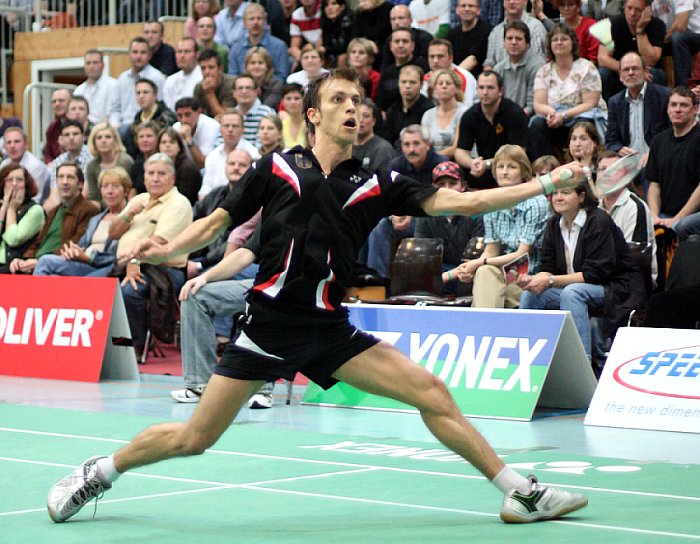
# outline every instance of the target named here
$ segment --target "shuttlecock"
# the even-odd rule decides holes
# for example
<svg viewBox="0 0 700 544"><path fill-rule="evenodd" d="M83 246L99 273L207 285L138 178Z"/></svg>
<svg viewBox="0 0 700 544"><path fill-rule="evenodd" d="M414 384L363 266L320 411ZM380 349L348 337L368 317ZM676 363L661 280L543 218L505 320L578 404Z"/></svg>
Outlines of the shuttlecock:
<svg viewBox="0 0 700 544"><path fill-rule="evenodd" d="M592 25L589 29L589 33L598 40L610 51L614 50L614 42L611 33L611 20L606 18Z"/></svg>

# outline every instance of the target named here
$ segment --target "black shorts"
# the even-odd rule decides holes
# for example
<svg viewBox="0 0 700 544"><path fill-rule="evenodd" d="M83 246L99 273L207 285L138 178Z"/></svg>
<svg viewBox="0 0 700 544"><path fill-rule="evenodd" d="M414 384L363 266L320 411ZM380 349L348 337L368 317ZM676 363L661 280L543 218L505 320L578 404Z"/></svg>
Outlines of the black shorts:
<svg viewBox="0 0 700 544"><path fill-rule="evenodd" d="M378 343L378 339L359 330L348 322L347 314L341 312L313 317L301 316L292 312L259 304L251 304L235 338L227 347L214 372L219 375L244 380L260 380L269 381L281 378L293 380L296 373L300 372L326 390L338 382L330 376L348 360Z"/></svg>

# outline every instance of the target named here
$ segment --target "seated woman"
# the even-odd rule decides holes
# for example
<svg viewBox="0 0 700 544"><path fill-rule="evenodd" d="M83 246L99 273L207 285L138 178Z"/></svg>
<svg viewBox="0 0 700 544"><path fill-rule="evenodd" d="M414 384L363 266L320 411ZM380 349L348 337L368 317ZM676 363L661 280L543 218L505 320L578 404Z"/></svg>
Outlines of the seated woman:
<svg viewBox="0 0 700 544"><path fill-rule="evenodd" d="M371 41L366 38L355 38L350 41L347 50L347 64L357 72L365 90L365 96L367 96L376 102L380 77L380 73L374 70L372 66L376 55L375 45Z"/></svg>
<svg viewBox="0 0 700 544"><path fill-rule="evenodd" d="M172 127L165 127L159 133L157 139L158 151L169 156L175 167L175 185L180 193L186 197L193 206L198 201L198 194L202 184L202 177L200 171L196 166L194 162L187 154L187 149L179 132Z"/></svg>
<svg viewBox="0 0 700 544"><path fill-rule="evenodd" d="M257 139L260 144L258 150L261 155L265 155L269 153L280 152L283 150L282 123L276 114L269 114L262 117L258 129Z"/></svg>
<svg viewBox="0 0 700 544"><path fill-rule="evenodd" d="M95 125L88 138L88 149L94 159L88 163L85 174L86 180L83 190L83 197L99 203L101 197L98 179L101 172L109 168L120 167L128 171L134 162L133 158L127 153L117 130L109 122L105 121Z"/></svg>
<svg viewBox="0 0 700 544"><path fill-rule="evenodd" d="M279 108L282 90L284 83L274 77L274 68L271 56L267 50L261 46L254 46L249 49L244 58L244 68L245 72L251 75L257 84L258 88L260 92L259 97L262 103L276 110L280 109Z"/></svg>
<svg viewBox="0 0 700 544"><path fill-rule="evenodd" d="M456 147L455 134L463 113L469 108L463 103L464 95L461 89L461 81L456 72L450 69L439 69L431 72L428 90L428 96L436 102L437 106L426 111L422 117L421 124L429 130L431 142L435 151L453 159Z"/></svg>
<svg viewBox="0 0 700 544"><path fill-rule="evenodd" d="M541 265L537 274L520 276L517 283L524 291L520 300L520 309L557 309L570 311L587 356L591 358L592 349L589 309L603 309L603 326L606 339L612 337L619 326L625 322L630 310L641 306L646 298L643 279L631 255L621 232L607 213L597 207L597 202L588 183L584 182L574 189L564 189L553 192L551 202L555 215L549 219L545 228L541 254Z"/></svg>
<svg viewBox="0 0 700 544"><path fill-rule="evenodd" d="M513 308L518 306L522 290L515 282L506 283L502 266L528 254L530 271L536 270L539 264L542 233L549 215L547 199L541 195L523 201L511 208L487 213L483 215L485 248L480 258L469 260L460 265L457 273L460 281L467 282L474 281L472 307L487 308ZM530 180L532 176L531 165L524 150L518 145L504 145L496 153L493 159L492 170L499 187L514 186Z"/></svg>
<svg viewBox="0 0 700 544"><path fill-rule="evenodd" d="M602 85L599 73L594 64L588 60L580 57L578 40L574 31L565 25L557 23L547 35L547 45L548 55L552 60L540 68L537 73L534 86L534 104L535 114L530 121L531 147L533 159L552 153L553 148L561 148L569 128L578 121L587 120L592 121L603 140L607 121L607 106L601 97Z"/></svg>
<svg viewBox="0 0 700 544"><path fill-rule="evenodd" d="M66 244L61 248L60 255L48 254L40 257L34 270L33 275L107 277L116 261L117 240L109 239L108 233L110 225L117 215L125 208L132 185L129 175L124 168L118 166L103 170L98 176L98 183L104 210L91 218L83 235L77 243Z"/></svg>
<svg viewBox="0 0 700 544"><path fill-rule="evenodd" d="M310 80L320 75L328 72L328 70L323 68L324 58L322 53L318 46L308 43L301 48L300 61L302 70L291 74L287 78L286 83L299 83L305 91Z"/></svg>
<svg viewBox="0 0 700 544"><path fill-rule="evenodd" d="M288 150L297 145L307 147L307 128L302 111L303 103L303 90L301 86L297 84L286 84L283 89L282 94L282 101L283 109L278 113L282 123L283 147Z"/></svg>
<svg viewBox="0 0 700 544"><path fill-rule="evenodd" d="M587 121L581 121L573 125L569 133L568 142L568 149L565 156L566 162L577 161L592 169L597 165L599 153L605 148L601 146L600 136L592 123Z"/></svg>
<svg viewBox="0 0 700 544"><path fill-rule="evenodd" d="M41 205L31 199L38 194L37 185L29 172L19 164L12 162L0 169L0 273L9 273L9 264L15 258L21 257L34 241L44 226L45 220L45 214Z"/></svg>

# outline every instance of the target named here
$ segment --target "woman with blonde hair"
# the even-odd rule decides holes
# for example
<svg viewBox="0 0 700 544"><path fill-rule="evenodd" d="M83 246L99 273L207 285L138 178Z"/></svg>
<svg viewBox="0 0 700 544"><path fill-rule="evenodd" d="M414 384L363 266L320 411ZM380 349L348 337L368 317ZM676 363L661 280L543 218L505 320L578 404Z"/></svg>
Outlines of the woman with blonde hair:
<svg viewBox="0 0 700 544"><path fill-rule="evenodd" d="M254 46L249 49L244 58L244 72L252 76L260 90L259 98L262 103L276 110L279 108L284 83L274 77L274 67L271 55L263 46Z"/></svg>
<svg viewBox="0 0 700 544"><path fill-rule="evenodd" d="M85 175L86 181L83 188L83 197L96 202L100 202L101 194L98 185L98 179L101 172L109 168L120 167L128 171L135 161L127 152L122 142L118 131L106 120L95 125L88 138L87 146L90 154L95 158L87 164Z"/></svg>
<svg viewBox="0 0 700 544"><path fill-rule="evenodd" d="M431 142L435 151L453 159L456 147L455 133L463 113L469 108L463 103L464 95L461 89L461 80L455 71L448 69L439 69L431 72L428 90L428 96L436 102L437 106L428 110L422 116L421 124L429 130Z"/></svg>
<svg viewBox="0 0 700 544"><path fill-rule="evenodd" d="M77 244L73 242L64 245L60 251L60 255L48 254L40 257L34 270L33 275L106 277L115 263L118 240L111 239L108 234L111 223L125 208L128 195L132 188L130 176L124 168L119 166L101 170L97 182L100 192L104 210L90 219L83 235Z"/></svg>
<svg viewBox="0 0 700 544"><path fill-rule="evenodd" d="M522 289L515 283L506 283L503 271L503 266L526 255L529 260L529 271L537 270L539 264L543 230L549 215L548 201L544 196L540 195L521 202L511 208L487 213L483 217L485 234L484 238L485 248L480 258L467 261L458 268L458 278L464 282L474 281L472 307L489 308L514 308L518 306ZM492 161L492 173L500 188L513 186L529 181L532 177L532 166L523 147L508 144L501 147L496 153Z"/></svg>
<svg viewBox="0 0 700 544"><path fill-rule="evenodd" d="M196 22L203 17L209 17L213 18L217 15L221 8L218 0L192 0L190 6L190 14L187 18L184 25L184 35L197 39Z"/></svg>
<svg viewBox="0 0 700 544"><path fill-rule="evenodd" d="M351 67L356 71L365 90L365 95L376 101L377 97L380 77L380 73L373 69L372 66L375 59L375 45L369 39L360 37L352 39L348 44L347 53L347 65Z"/></svg>

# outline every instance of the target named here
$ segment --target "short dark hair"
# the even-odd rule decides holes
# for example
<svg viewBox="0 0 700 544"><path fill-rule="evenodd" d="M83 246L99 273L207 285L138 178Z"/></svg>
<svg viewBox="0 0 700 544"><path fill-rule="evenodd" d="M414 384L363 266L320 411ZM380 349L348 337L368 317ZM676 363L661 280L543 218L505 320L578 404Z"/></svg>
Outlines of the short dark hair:
<svg viewBox="0 0 700 544"><path fill-rule="evenodd" d="M514 30L522 32L524 34L525 40L528 45L531 44L531 36L530 31L528 26L520 20L514 20L506 24L504 28L504 40L505 36L509 30Z"/></svg>
<svg viewBox="0 0 700 544"><path fill-rule="evenodd" d="M144 22L144 26L147 24L157 24L159 27L161 35L164 34L164 24L160 21L156 19L150 19Z"/></svg>
<svg viewBox="0 0 700 544"><path fill-rule="evenodd" d="M381 112L377 104L369 97L365 97L362 102L362 104L370 109L372 113L374 119L377 120L381 118Z"/></svg>
<svg viewBox="0 0 700 544"><path fill-rule="evenodd" d="M212 48L207 48L202 50L199 55L198 62L206 61L211 59L215 59L218 66L222 68L222 63L217 51Z"/></svg>
<svg viewBox="0 0 700 544"><path fill-rule="evenodd" d="M88 114L90 110L90 108L89 103L85 97L81 95L72 95L70 99L69 100L69 104L74 101L83 103L86 107Z"/></svg>
<svg viewBox="0 0 700 544"><path fill-rule="evenodd" d="M70 119L64 119L61 121L59 134L61 134L65 128L70 127L75 127L79 129L82 135L84 132L84 128L82 124L78 120Z"/></svg>
<svg viewBox="0 0 700 544"><path fill-rule="evenodd" d="M197 99L193 97L182 97L176 101L174 106L175 110L183 108L190 108L194 111L200 110L200 105Z"/></svg>
<svg viewBox="0 0 700 544"><path fill-rule="evenodd" d="M315 126L310 122L307 113L310 108L318 109L320 105L320 92L323 86L334 80L343 80L351 82L355 84L363 97L364 99L364 91L363 87L360 83L359 77L356 71L349 67L334 69L311 80L307 88L303 103L303 111L304 117L308 130L311 134L315 134Z"/></svg>
<svg viewBox="0 0 700 544"><path fill-rule="evenodd" d="M129 43L129 49L130 51L131 47L134 43L140 43L144 44L148 46L150 51L150 47L145 37L141 36L137 36L133 38L132 38Z"/></svg>
<svg viewBox="0 0 700 544"><path fill-rule="evenodd" d="M598 207L598 200L595 196L595 194L586 179L577 185L574 189L578 195L584 194L585 196L583 201L580 205L580 208L589 211L597 207Z"/></svg>
<svg viewBox="0 0 700 544"><path fill-rule="evenodd" d="M491 77L491 76L495 77L497 82L497 86L499 90L503 88L503 80L502 76L498 73L494 71L489 69L490 70L485 70L481 72L478 77Z"/></svg>
<svg viewBox="0 0 700 544"><path fill-rule="evenodd" d="M56 167L56 176L58 176L60 170L65 167L74 167L76 171L76 175L80 183L83 184L85 180L84 174L78 163L72 161L68 161Z"/></svg>
<svg viewBox="0 0 700 544"><path fill-rule="evenodd" d="M448 55L453 56L454 54L454 49L452 44L449 40L442 38L435 38L428 43L428 49L433 46L445 46L448 51Z"/></svg>
<svg viewBox="0 0 700 544"><path fill-rule="evenodd" d="M284 98L288 93L296 92L304 96L304 90L301 84L295 83L289 83L282 86L281 97Z"/></svg>
<svg viewBox="0 0 700 544"><path fill-rule="evenodd" d="M684 97L691 98L694 106L698 105L698 97L686 86L677 86L672 89L669 96L675 94Z"/></svg>
<svg viewBox="0 0 700 544"><path fill-rule="evenodd" d="M236 90L237 82L238 84L239 79L249 79L252 81L254 89L258 89L258 84L254 77L251 74L247 73L241 73L235 77L233 89Z"/></svg>
<svg viewBox="0 0 700 544"><path fill-rule="evenodd" d="M158 89L155 83L151 80L147 78L140 78L135 82L135 86L139 84L148 84L156 95L158 94Z"/></svg>

